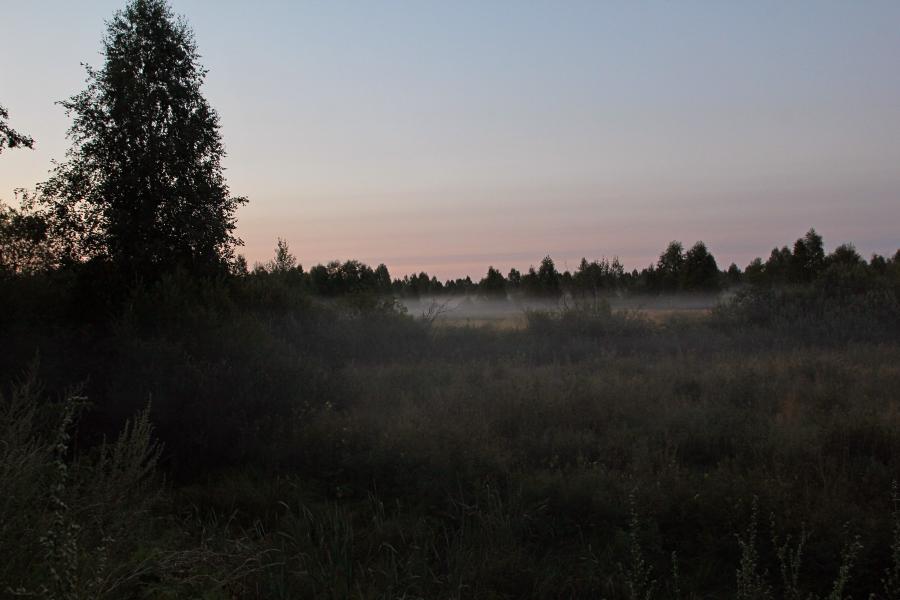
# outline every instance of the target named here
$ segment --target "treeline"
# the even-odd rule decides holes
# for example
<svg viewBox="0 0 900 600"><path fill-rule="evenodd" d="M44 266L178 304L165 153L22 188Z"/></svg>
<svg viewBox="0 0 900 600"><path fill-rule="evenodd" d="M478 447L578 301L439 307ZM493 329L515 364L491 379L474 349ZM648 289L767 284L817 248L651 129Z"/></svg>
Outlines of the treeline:
<svg viewBox="0 0 900 600"><path fill-rule="evenodd" d="M851 243L841 244L828 255L824 252L823 238L811 228L804 236L796 240L792 250L787 246L773 249L766 261L756 257L746 268L741 280L758 287L821 285L861 291L885 283L900 283L900 249L890 258L874 253L867 262Z"/></svg>
<svg viewBox="0 0 900 600"><path fill-rule="evenodd" d="M384 263L373 268L356 260L334 261L305 270L290 253L286 243L279 238L274 260L253 267L254 276L277 275L290 278L317 295L329 297L351 294L390 294L405 298L447 295L466 295L492 300L501 300L518 296L555 299L564 295L578 297L618 293L641 294L680 293L712 293L735 286L748 285L756 287L791 286L806 286L816 283L864 290L878 284L900 281L900 249L891 258L875 254L866 262L852 244L842 244L826 255L822 237L812 228L795 242L792 250L787 246L773 249L767 261L757 257L742 271L734 262L726 270L720 270L714 257L703 242L699 241L686 251L680 242L672 241L660 255L658 261L641 270L627 271L618 258L589 261L582 257L578 269L559 271L551 256L545 256L537 267L532 266L524 274L513 267L506 275L491 265L484 277L475 282L471 277L443 280L424 272L393 279ZM234 274L250 275L245 260L238 256Z"/></svg>

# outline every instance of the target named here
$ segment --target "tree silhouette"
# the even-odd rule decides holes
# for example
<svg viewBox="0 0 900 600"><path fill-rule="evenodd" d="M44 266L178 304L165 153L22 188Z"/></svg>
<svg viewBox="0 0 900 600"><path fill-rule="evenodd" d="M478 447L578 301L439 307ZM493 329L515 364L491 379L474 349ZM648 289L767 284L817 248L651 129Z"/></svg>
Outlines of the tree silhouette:
<svg viewBox="0 0 900 600"><path fill-rule="evenodd" d="M829 266L833 265L848 266L850 267L859 265L865 262L857 251L855 247L852 243L846 243L839 246L829 255L825 259Z"/></svg>
<svg viewBox="0 0 900 600"><path fill-rule="evenodd" d="M486 298L491 299L505 299L507 283L501 272L492 266L490 266L485 277L479 282L478 287L480 294Z"/></svg>
<svg viewBox="0 0 900 600"><path fill-rule="evenodd" d="M560 281L560 275L555 266L554 262L549 255L544 257L541 262L537 272L537 280L541 295L555 298L561 294Z"/></svg>
<svg viewBox="0 0 900 600"><path fill-rule="evenodd" d="M230 196L220 161L224 155L218 116L200 92L205 75L191 31L183 19L175 17L165 0L134 0L110 20L102 43L105 60L102 69L87 68L87 89L61 104L74 119L68 135L73 144L66 159L38 189L56 234L65 240L66 259L78 261L94 257L107 258L129 272L145 275L179 265L197 273L224 269L240 240L233 236L236 209L247 199Z"/></svg>
<svg viewBox="0 0 900 600"><path fill-rule="evenodd" d="M375 286L380 293L390 293L392 285L390 274L385 264L381 263L376 268L374 271Z"/></svg>
<svg viewBox="0 0 900 600"><path fill-rule="evenodd" d="M268 266L269 272L287 272L293 270L297 265L297 261L295 257L290 251L287 242L281 238L277 238L275 256Z"/></svg>
<svg viewBox="0 0 900 600"><path fill-rule="evenodd" d="M508 273L507 280L509 288L513 290L517 290L521 285L522 277L520 271L512 267Z"/></svg>
<svg viewBox="0 0 900 600"><path fill-rule="evenodd" d="M657 265L657 275L663 288L670 291L677 289L681 276L681 272L685 259L682 244L677 241L673 241L668 244L666 249L660 256Z"/></svg>
<svg viewBox="0 0 900 600"><path fill-rule="evenodd" d="M0 276L35 272L45 270L51 263L52 259L50 255L52 248L48 242L45 220L27 210L18 210L0 201Z"/></svg>
<svg viewBox="0 0 900 600"><path fill-rule="evenodd" d="M44 267L47 262L46 226L42 218L26 210L18 210L5 204L0 199L0 275L20 273L37 270ZM17 132L8 125L8 111L0 104L0 154L4 148L33 147L33 139Z"/></svg>
<svg viewBox="0 0 900 600"><path fill-rule="evenodd" d="M718 288L720 275L716 261L703 242L699 241L687 251L684 257L681 276L682 289L711 291Z"/></svg>
<svg viewBox="0 0 900 600"><path fill-rule="evenodd" d="M586 258L581 259L578 269L572 277L573 290L579 294L595 296L604 290L614 289L621 284L624 277L624 268L616 256L611 263L605 258L588 262Z"/></svg>
<svg viewBox="0 0 900 600"><path fill-rule="evenodd" d="M9 115L7 109L2 105L0 105L0 153L2 153L4 148L11 148L22 147L33 148L34 140L30 137L19 133L12 129L8 124Z"/></svg>
<svg viewBox="0 0 900 600"><path fill-rule="evenodd" d="M793 259L791 251L786 245L780 248L773 248L768 259L765 264L765 277L769 284L785 284L790 282L791 278L791 266Z"/></svg>
<svg viewBox="0 0 900 600"><path fill-rule="evenodd" d="M822 238L812 227L804 236L795 242L791 259L791 278L794 283L807 283L818 277L825 265L825 256Z"/></svg>

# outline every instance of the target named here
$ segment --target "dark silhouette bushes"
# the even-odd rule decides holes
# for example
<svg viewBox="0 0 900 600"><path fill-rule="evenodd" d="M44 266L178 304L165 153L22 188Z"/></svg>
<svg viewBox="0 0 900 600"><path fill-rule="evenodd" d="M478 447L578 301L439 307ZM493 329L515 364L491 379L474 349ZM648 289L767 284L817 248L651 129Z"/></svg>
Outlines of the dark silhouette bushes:
<svg viewBox="0 0 900 600"><path fill-rule="evenodd" d="M569 301L559 309L550 311L534 310L526 311L527 330L535 335L555 339L561 348L569 341L580 338L587 338L595 340L609 340L649 333L649 326L639 313L621 312L613 312L608 301L602 298Z"/></svg>
<svg viewBox="0 0 900 600"><path fill-rule="evenodd" d="M714 311L714 323L727 328L742 330L749 326L758 328L787 340L839 345L854 341L895 341L900 333L900 302L895 291L885 286L871 286L870 282L859 288L859 278L845 276L845 271L836 280L827 275L816 285L810 287L754 288L738 291L734 297L722 302Z"/></svg>

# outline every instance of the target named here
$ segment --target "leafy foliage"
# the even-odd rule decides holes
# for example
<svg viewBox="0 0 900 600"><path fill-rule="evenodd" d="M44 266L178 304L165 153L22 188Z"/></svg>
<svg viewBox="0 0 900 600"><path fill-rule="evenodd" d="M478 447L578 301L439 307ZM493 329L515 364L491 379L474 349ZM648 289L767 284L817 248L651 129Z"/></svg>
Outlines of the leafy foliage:
<svg viewBox="0 0 900 600"><path fill-rule="evenodd" d="M6 276L30 274L48 270L54 266L54 240L48 236L47 222L38 214L30 209L27 196L25 207L21 209L11 207L0 201L0 277Z"/></svg>
<svg viewBox="0 0 900 600"><path fill-rule="evenodd" d="M8 111L4 106L0 105L0 154L5 148L10 149L20 147L33 148L34 141L31 137L19 133L10 127L8 123L9 116Z"/></svg>
<svg viewBox="0 0 900 600"><path fill-rule="evenodd" d="M57 166L50 179L40 186L40 200L53 235L63 241L63 259L76 262L96 257L112 260L128 272L145 276L179 266L197 272L217 271L232 255L232 248L241 241L234 237L236 209L247 199L230 196L221 165L224 149L219 135L219 118L200 91L205 76L191 31L183 20L176 19L164 0L134 0L108 22L103 44L105 61L101 70L87 66L87 89L61 104L74 119L68 134L73 144L64 163Z"/></svg>

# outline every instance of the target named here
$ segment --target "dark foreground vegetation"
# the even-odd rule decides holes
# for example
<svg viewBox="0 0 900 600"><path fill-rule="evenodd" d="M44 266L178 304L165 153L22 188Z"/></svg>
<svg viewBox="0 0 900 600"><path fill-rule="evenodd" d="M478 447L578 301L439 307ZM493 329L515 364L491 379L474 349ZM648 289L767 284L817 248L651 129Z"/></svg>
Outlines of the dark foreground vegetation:
<svg viewBox="0 0 900 600"><path fill-rule="evenodd" d="M583 262L576 274L559 274L548 257L534 273L503 275L493 268L477 287L451 290L498 300L521 293L562 300L554 310L526 312L524 329L441 327L398 309L397 296L412 294L410 283L353 261L301 270L283 242L273 262L251 271L235 251L235 211L246 199L230 195L222 173L218 118L199 93L204 74L189 30L162 0L133 0L107 24L103 69L88 69L88 88L63 104L73 117L71 152L19 207L0 209L0 596L51 599L222 598L685 598L900 599L900 258L862 258L847 244L827 254L815 231L745 268L720 272L706 246L670 244L656 265L627 276L617 261ZM659 321L610 310L609 295L720 289L734 288L708 317ZM8 112L0 108L0 151L35 144L7 124Z"/></svg>
<svg viewBox="0 0 900 600"><path fill-rule="evenodd" d="M900 500L895 482L900 472L900 317L896 287L832 295L815 288L745 291L706 319L652 323L634 314L611 313L603 301L571 304L561 311L528 313L526 329L435 328L371 296L324 303L292 283L290 273L202 279L176 273L132 290L128 298L99 316L75 273L5 279L0 372L6 382L0 414L0 544L3 593L56 598L193 597L228 598L675 598L859 597L898 598L900 580Z"/></svg>

